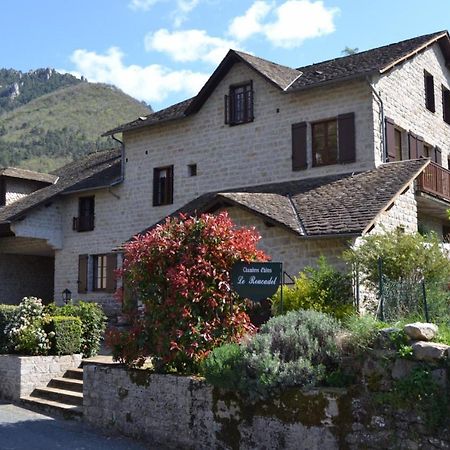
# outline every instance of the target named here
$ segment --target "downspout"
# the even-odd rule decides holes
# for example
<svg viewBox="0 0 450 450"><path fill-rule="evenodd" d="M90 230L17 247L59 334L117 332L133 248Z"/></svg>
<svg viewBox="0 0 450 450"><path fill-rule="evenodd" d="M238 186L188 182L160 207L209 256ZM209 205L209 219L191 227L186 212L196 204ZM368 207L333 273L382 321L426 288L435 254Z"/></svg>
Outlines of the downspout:
<svg viewBox="0 0 450 450"><path fill-rule="evenodd" d="M376 97L379 102L380 106L381 116L381 145L382 159L382 163L387 162L388 159L386 146L385 144L386 140L385 129L385 124L384 105L381 97L378 92L377 92L373 86L369 77L366 77L366 81L367 81L373 93Z"/></svg>
<svg viewBox="0 0 450 450"><path fill-rule="evenodd" d="M124 181L125 175L125 147L123 141L120 140L114 136L114 134L111 135L111 136L113 140L119 143L121 147L121 169L120 182Z"/></svg>

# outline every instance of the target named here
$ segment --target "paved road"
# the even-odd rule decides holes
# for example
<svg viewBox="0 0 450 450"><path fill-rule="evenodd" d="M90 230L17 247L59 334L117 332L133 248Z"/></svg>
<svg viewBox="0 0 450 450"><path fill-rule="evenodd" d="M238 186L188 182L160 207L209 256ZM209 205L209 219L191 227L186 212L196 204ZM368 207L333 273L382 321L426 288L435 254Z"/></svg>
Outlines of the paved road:
<svg viewBox="0 0 450 450"><path fill-rule="evenodd" d="M52 450L56 449L71 450L141 450L148 448L134 441L122 437L106 436L91 428L81 422L51 418L4 402L0 402L0 450Z"/></svg>

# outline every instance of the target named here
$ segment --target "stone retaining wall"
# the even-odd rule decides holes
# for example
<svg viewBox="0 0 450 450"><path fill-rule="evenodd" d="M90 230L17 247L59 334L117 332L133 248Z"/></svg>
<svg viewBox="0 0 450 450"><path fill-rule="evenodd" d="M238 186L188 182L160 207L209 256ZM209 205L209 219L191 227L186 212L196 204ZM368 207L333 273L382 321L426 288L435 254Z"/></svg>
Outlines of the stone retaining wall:
<svg viewBox="0 0 450 450"><path fill-rule="evenodd" d="M30 356L8 355L0 355L0 398L11 401L17 401L22 397L29 396L35 388L46 386L51 379L56 377L60 377L64 374L66 370L80 366L82 357L79 353L75 355L53 356Z"/></svg>
<svg viewBox="0 0 450 450"><path fill-rule="evenodd" d="M275 400L250 402L231 392L226 392L213 388L200 379L167 375L150 374L145 371L129 371L117 365L84 365L84 419L92 425L144 440L153 448L164 449L323 449L378 449L382 448L405 449L450 449L450 428L435 430L429 429L421 418L414 412L404 412L377 406L367 392L353 389L348 391L343 389L303 391L299 389L288 390Z"/></svg>

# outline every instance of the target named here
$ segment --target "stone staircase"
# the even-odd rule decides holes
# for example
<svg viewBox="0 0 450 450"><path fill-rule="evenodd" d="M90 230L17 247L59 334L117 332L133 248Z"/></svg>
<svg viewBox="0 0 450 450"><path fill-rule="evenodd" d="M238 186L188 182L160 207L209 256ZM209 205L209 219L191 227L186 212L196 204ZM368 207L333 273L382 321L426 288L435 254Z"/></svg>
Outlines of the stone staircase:
<svg viewBox="0 0 450 450"><path fill-rule="evenodd" d="M46 387L38 388L34 389L30 396L21 398L21 402L24 407L46 414L62 416L65 418L81 418L83 411L83 368L81 367L67 370L62 378L53 378Z"/></svg>

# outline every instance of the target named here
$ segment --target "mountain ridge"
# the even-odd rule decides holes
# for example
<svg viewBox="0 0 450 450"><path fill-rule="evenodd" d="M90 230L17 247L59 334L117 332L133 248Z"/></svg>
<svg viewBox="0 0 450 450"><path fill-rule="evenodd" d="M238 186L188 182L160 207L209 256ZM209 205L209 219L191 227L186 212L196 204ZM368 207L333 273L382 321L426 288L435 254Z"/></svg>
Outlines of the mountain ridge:
<svg viewBox="0 0 450 450"><path fill-rule="evenodd" d="M0 167L14 166L38 171L49 172L62 165L93 151L113 146L111 139L99 136L105 131L142 115L147 115L152 112L150 107L126 94L113 85L89 82L85 79L80 80L69 74L61 74L53 69L38 69L25 73L12 69L0 69Z"/></svg>

